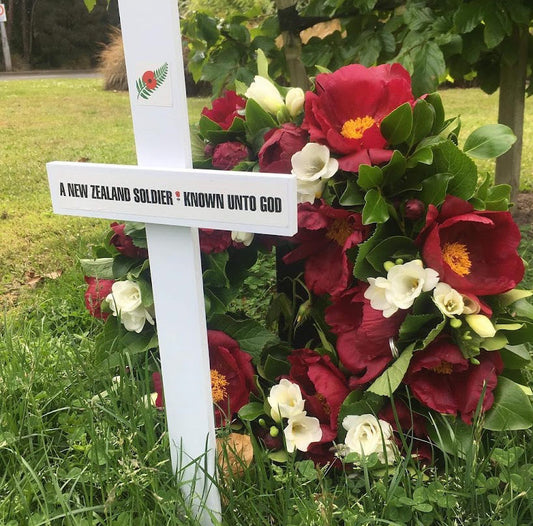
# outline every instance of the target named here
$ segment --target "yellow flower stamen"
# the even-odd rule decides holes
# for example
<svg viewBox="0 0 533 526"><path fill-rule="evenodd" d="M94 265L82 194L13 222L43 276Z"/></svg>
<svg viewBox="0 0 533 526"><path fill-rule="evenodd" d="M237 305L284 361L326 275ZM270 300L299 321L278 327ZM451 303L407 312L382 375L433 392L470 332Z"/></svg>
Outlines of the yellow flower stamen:
<svg viewBox="0 0 533 526"><path fill-rule="evenodd" d="M326 237L330 239L335 241L338 245L342 247L348 238L352 233L353 229L350 223L347 219L343 219L337 218L332 223L327 230Z"/></svg>
<svg viewBox="0 0 533 526"><path fill-rule="evenodd" d="M450 375L453 371L453 366L450 362L442 361L439 365L431 369L435 372L442 374Z"/></svg>
<svg viewBox="0 0 533 526"><path fill-rule="evenodd" d="M445 243L442 249L442 258L454 272L462 277L470 274L471 264L468 250L465 244L455 242L451 243Z"/></svg>
<svg viewBox="0 0 533 526"><path fill-rule="evenodd" d="M222 402L225 398L227 394L226 387L229 384L225 376L214 369L211 369L211 379L212 397L214 403L218 403Z"/></svg>
<svg viewBox="0 0 533 526"><path fill-rule="evenodd" d="M361 139L363 136L365 131L372 127L376 121L372 117L368 115L363 118L359 117L355 119L351 119L345 122L342 128L341 133L345 138L354 139Z"/></svg>

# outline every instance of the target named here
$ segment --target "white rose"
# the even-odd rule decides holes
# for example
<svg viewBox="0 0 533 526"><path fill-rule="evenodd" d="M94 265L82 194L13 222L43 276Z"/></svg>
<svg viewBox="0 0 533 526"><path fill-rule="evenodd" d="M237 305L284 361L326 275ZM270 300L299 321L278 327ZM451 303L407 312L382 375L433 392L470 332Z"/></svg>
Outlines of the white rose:
<svg viewBox="0 0 533 526"><path fill-rule="evenodd" d="M112 286L112 291L106 299L115 316L119 312L121 313L135 311L141 304L141 293L139 285L135 282L127 280L125 281L115 281Z"/></svg>
<svg viewBox="0 0 533 526"><path fill-rule="evenodd" d="M494 337L496 333L496 329L488 317L484 315L478 314L472 314L465 316L466 321L471 328L482 338L489 338Z"/></svg>
<svg viewBox="0 0 533 526"><path fill-rule="evenodd" d="M232 240L236 242L237 243L241 243L246 246L249 246L252 242L254 238L254 233L242 232L236 231L232 231L231 236Z"/></svg>
<svg viewBox="0 0 533 526"><path fill-rule="evenodd" d="M124 311L120 313L120 321L128 331L140 333L144 327L146 321L153 325L154 321L150 313L142 306L132 312Z"/></svg>
<svg viewBox="0 0 533 526"><path fill-rule="evenodd" d="M457 315L461 315L463 313L465 305L464 306L463 296L449 285L440 281L436 286L433 292L433 300L441 312L447 317L452 318Z"/></svg>
<svg viewBox="0 0 533 526"><path fill-rule="evenodd" d="M305 401L303 400L299 386L286 379L282 379L278 385L273 386L267 399L271 409L271 416L275 421L280 422L282 418L290 418L304 413L303 412Z"/></svg>
<svg viewBox="0 0 533 526"><path fill-rule="evenodd" d="M311 443L319 441L322 437L322 431L320 427L320 423L318 419L314 417L308 417L305 412L299 415L289 418L287 427L284 430L287 451L291 453L296 449L305 452Z"/></svg>
<svg viewBox="0 0 533 526"><path fill-rule="evenodd" d="M297 88L290 88L286 95L285 99L285 103L289 112L291 117L295 117L302 112L304 106L305 96L304 92L301 88L295 87Z"/></svg>
<svg viewBox="0 0 533 526"><path fill-rule="evenodd" d="M357 453L361 455L367 456L377 452L380 462L394 463L396 453L393 438L393 430L390 424L370 414L363 415L351 415L344 418L342 424L347 433L345 441L345 445L349 452Z"/></svg>
<svg viewBox="0 0 533 526"><path fill-rule="evenodd" d="M318 181L303 182L297 179L297 202L300 203L307 203L305 202L313 203L316 198L320 198L326 183L319 179Z"/></svg>
<svg viewBox="0 0 533 526"><path fill-rule="evenodd" d="M283 99L277 88L270 81L263 77L259 76L255 76L254 80L245 93L246 98L252 99L260 105L263 110L272 114L276 115L278 111L282 109L284 105Z"/></svg>

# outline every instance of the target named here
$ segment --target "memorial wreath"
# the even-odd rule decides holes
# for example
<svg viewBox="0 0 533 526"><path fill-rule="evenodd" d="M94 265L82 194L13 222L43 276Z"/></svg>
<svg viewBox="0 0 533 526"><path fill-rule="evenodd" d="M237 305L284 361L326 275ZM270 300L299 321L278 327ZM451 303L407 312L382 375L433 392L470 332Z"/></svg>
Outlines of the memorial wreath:
<svg viewBox="0 0 533 526"><path fill-rule="evenodd" d="M526 268L519 252L520 232L509 211L509 186L491 184L490 175L480 175L472 158L485 159L499 156L510 148L515 139L508 127L494 124L478 128L459 146L460 119L447 117L438 93L413 97L409 73L398 63L367 68L357 64L318 74L310 91L279 86L268 76L266 60L260 55L257 75L250 86L240 83L203 110L192 140L195 167L256 172L293 173L297 178L299 232L290 239L239 232L200 230L200 238L215 420L222 433L233 431L252 435L275 462L296 455L322 465L382 467L412 455L429 462L461 436L461 430L476 423L492 431L529 428L533 421L533 411L523 369L530 364L528 342L533 341L533 308L526 299L532 292L518 289ZM165 405L157 362L157 336L144 225L136 223L113 224L105 243L95 249L95 259L82 261L88 287L85 298L91 314L106 321L98 342L107 349L110 367L118 367L120 353L127 352L134 368L151 364L153 383L151 403L159 409ZM261 266L272 269L277 258L277 284L265 284L270 303L263 310L240 298L261 281ZM193 197L204 206L264 207L276 214L276 200L260 202L250 196L234 195L231 203L218 202L215 195L204 194ZM176 273L181 269L176 253Z"/></svg>

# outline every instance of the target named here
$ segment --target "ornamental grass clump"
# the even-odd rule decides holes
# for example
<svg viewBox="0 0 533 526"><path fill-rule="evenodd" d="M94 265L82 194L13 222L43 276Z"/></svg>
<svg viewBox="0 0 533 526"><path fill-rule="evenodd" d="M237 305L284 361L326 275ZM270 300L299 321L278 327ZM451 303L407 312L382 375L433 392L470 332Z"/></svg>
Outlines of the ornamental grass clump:
<svg viewBox="0 0 533 526"><path fill-rule="evenodd" d="M501 125L484 125L468 138L463 149L458 146L459 118L447 118L439 94L413 94L409 74L399 63L370 67L351 65L318 75L310 92L279 86L268 77L266 59L259 55L259 74L250 86L240 83L202 111L194 142L195 167L249 171L293 173L298 181L298 233L290 238L206 230L200 232L214 408L217 426L250 436L262 453L255 458L281 462L308 461L326 474L359 470L385 470L419 461L437 467L450 453L450 429L464 434L475 422L492 432L526 429L533 425L533 413L527 381L530 358L527 346L533 335L533 309L526 299L532 292L519 289L525 266L518 252L520 233L509 211L509 186L491 186L488 174L479 174L473 158L485 159L503 154L515 140L510 129ZM157 369L157 320L133 326L112 293L117 283L137 283L135 309L153 313L146 239L143 224L113 225L108 242L97 249L97 259L82 262L89 279L115 280L111 294L104 298L93 285L91 312L106 320L100 344L116 354L125 347L134 358L133 367ZM268 311L252 320L238 306L243 283L253 272L258 256L267 257L275 250L284 281L273 295Z"/></svg>

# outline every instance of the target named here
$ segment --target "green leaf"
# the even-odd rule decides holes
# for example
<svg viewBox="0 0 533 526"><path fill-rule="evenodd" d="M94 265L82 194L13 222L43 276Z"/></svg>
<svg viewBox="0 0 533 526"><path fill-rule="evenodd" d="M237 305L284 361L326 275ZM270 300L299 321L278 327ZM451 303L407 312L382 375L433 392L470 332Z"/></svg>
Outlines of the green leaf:
<svg viewBox="0 0 533 526"><path fill-rule="evenodd" d="M498 157L508 151L517 139L510 128L501 124L489 124L480 127L469 135L465 142L463 151L470 156L479 159L490 159Z"/></svg>
<svg viewBox="0 0 533 526"><path fill-rule="evenodd" d="M433 41L425 41L420 48L414 59L412 80L413 92L414 96L420 96L426 93L433 92L438 86L440 78L444 76L446 70L446 66L443 54L437 43Z"/></svg>
<svg viewBox="0 0 533 526"><path fill-rule="evenodd" d="M226 274L226 266L229 259L229 255L227 251L222 251L224 252L208 254L205 258L208 266L203 275L204 286L207 287L219 288L224 287L229 287L229 281Z"/></svg>
<svg viewBox="0 0 533 526"><path fill-rule="evenodd" d="M521 369L526 366L531 362L531 356L527 347L523 344L519 345L514 345L516 346L509 345L502 349L501 349L500 353L506 369Z"/></svg>
<svg viewBox="0 0 533 526"><path fill-rule="evenodd" d="M339 199L339 203L343 206L356 206L364 204L364 195L362 194L359 186L355 180L349 179L347 182L346 187L343 193Z"/></svg>
<svg viewBox="0 0 533 526"><path fill-rule="evenodd" d="M436 445L440 449L445 452L458 457L463 458L473 445L473 427L466 424L460 419L454 416L431 413L430 417L432 425L428 427L428 433L431 439Z"/></svg>
<svg viewBox="0 0 533 526"><path fill-rule="evenodd" d="M241 420L246 421L252 421L265 414L264 407L264 403L254 402L250 402L244 406L238 411L238 415Z"/></svg>
<svg viewBox="0 0 533 526"><path fill-rule="evenodd" d="M413 354L413 346L410 346L405 349L396 361L379 377L375 380L367 390L372 393L382 396L386 396L390 397L400 384L406 373Z"/></svg>
<svg viewBox="0 0 533 526"><path fill-rule="evenodd" d="M474 195L477 184L477 167L473 160L457 148L457 147L451 140L446 140L433 148L434 156L434 165L437 173L450 174L451 176L448 187L448 193L466 200L470 199Z"/></svg>
<svg viewBox="0 0 533 526"><path fill-rule="evenodd" d="M389 219L389 213L387 203L379 191L373 188L365 194L365 203L362 214L363 224L379 223L383 223Z"/></svg>
<svg viewBox="0 0 533 526"><path fill-rule="evenodd" d="M483 19L484 23L484 32L483 30L484 41L488 49L493 49L501 43L505 37L511 34L512 29L512 25L508 15L505 10L495 6L490 6L489 8L484 10L484 15Z"/></svg>
<svg viewBox="0 0 533 526"><path fill-rule="evenodd" d="M378 224L372 236L364 242L359 245L356 259L354 265L354 269L353 274L357 279L366 280L368 277L375 276L375 270L372 265L368 262L367 257L371 250L384 240L393 235L397 235L397 232L392 229L388 222L383 224Z"/></svg>
<svg viewBox="0 0 533 526"><path fill-rule="evenodd" d="M453 20L458 33L469 33L480 23L483 18L483 13L480 4L477 2L461 2L457 10L454 15Z"/></svg>
<svg viewBox="0 0 533 526"><path fill-rule="evenodd" d="M491 409L486 413L484 423L484 428L495 431L510 431L524 429L529 429L533 424L533 408L529 398L524 392L520 385L507 378L500 376L494 394L494 403Z"/></svg>
<svg viewBox="0 0 533 526"><path fill-rule="evenodd" d="M433 125L432 134L436 135L440 133L441 130L444 123L445 113L441 98L438 93L431 93L426 96L425 101L432 106L435 113L434 116L434 121Z"/></svg>
<svg viewBox="0 0 533 526"><path fill-rule="evenodd" d="M264 130L278 127L272 116L264 110L261 107L254 99L248 99L245 110L246 120L246 125L251 135L255 136Z"/></svg>
<svg viewBox="0 0 533 526"><path fill-rule="evenodd" d="M416 255L417 251L411 238L403 236L394 236L386 239L379 243L376 247L371 250L367 256L367 260L371 263L378 273L383 273L384 270L383 263L388 260L394 260L399 258L406 259L410 259Z"/></svg>
<svg viewBox="0 0 533 526"><path fill-rule="evenodd" d="M384 182L385 186L390 187L394 185L398 181L401 179L405 172L407 167L407 161L405 157L397 150L395 150L390 160L386 165L382 167L383 177Z"/></svg>
<svg viewBox="0 0 533 526"><path fill-rule="evenodd" d="M281 376L288 374L290 369L290 364L286 359L282 359L268 354L261 371L263 377L271 381L275 381Z"/></svg>
<svg viewBox="0 0 533 526"><path fill-rule="evenodd" d="M375 166L364 165L360 165L359 170L357 182L360 187L364 190L368 190L371 188L379 187L383 182L383 172L379 167Z"/></svg>
<svg viewBox="0 0 533 526"><path fill-rule="evenodd" d="M97 259L81 259L80 262L83 271L86 276L94 277L102 279L114 279L113 270L113 258L101 258Z"/></svg>
<svg viewBox="0 0 533 526"><path fill-rule="evenodd" d="M276 343L280 340L276 335L265 329L257 322L253 320L246 320L238 321L226 315L216 315L210 320L209 327L224 332L236 340L239 344L242 350L250 354L254 359L254 361L258 361L264 347L268 344Z"/></svg>
<svg viewBox="0 0 533 526"><path fill-rule="evenodd" d="M411 146L419 142L431 133L435 119L435 109L423 99L417 101L413 109L413 127L408 141Z"/></svg>
<svg viewBox="0 0 533 526"><path fill-rule="evenodd" d="M407 140L411 133L413 124L413 116L410 104L408 103L404 103L384 118L381 123L380 129L383 136L387 141L390 144L394 145L399 144Z"/></svg>
<svg viewBox="0 0 533 526"><path fill-rule="evenodd" d="M422 183L422 188L419 197L424 203L438 206L443 203L447 193L448 185L451 175L439 173L425 179Z"/></svg>
<svg viewBox="0 0 533 526"><path fill-rule="evenodd" d="M407 161L407 168L413 168L419 163L427 165L431 165L434 157L432 149L428 146L426 146L416 150L413 155L410 156Z"/></svg>

